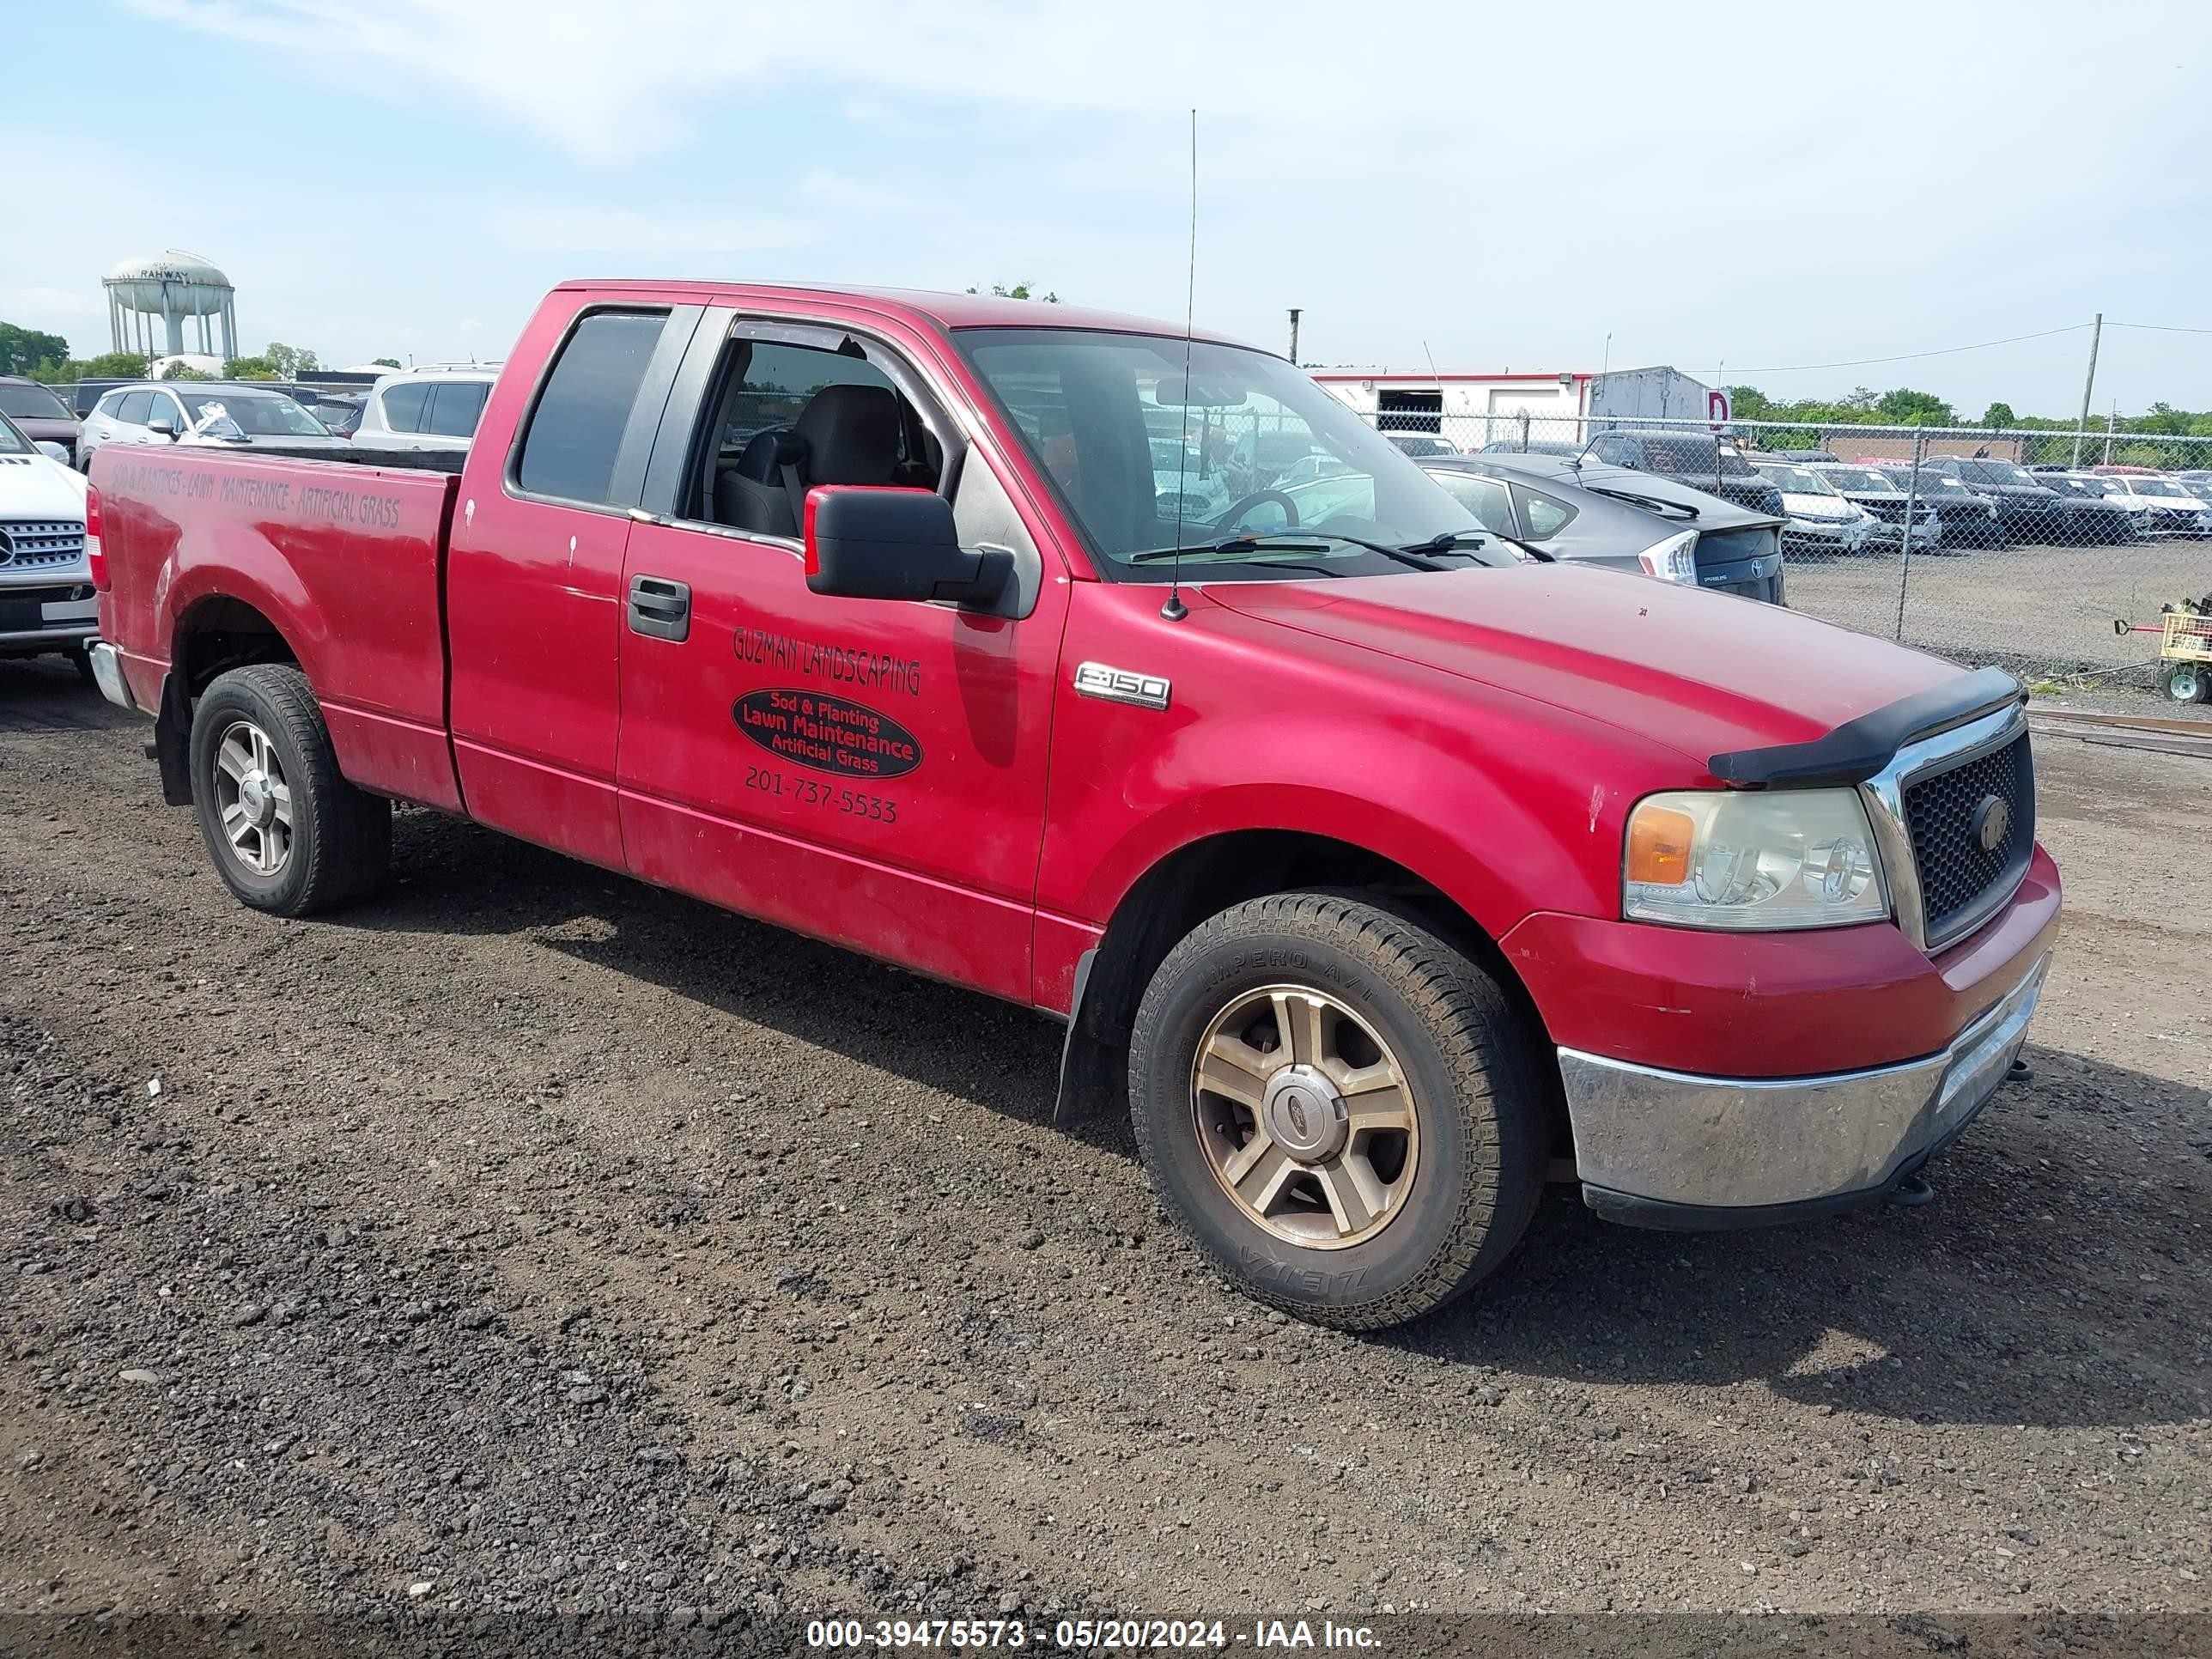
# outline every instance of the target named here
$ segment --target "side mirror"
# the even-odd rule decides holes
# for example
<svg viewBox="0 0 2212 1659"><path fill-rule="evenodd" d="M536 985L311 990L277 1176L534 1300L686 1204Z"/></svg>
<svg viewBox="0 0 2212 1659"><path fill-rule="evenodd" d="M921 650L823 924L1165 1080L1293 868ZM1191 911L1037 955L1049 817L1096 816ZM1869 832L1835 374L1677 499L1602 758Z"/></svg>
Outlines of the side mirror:
<svg viewBox="0 0 2212 1659"><path fill-rule="evenodd" d="M40 441L34 446L40 452L49 459L66 465L72 464L72 459L69 450L61 445L52 441Z"/></svg>
<svg viewBox="0 0 2212 1659"><path fill-rule="evenodd" d="M155 435L174 440L179 434L173 416L161 413L152 417L149 423L149 429Z"/></svg>
<svg viewBox="0 0 2212 1659"><path fill-rule="evenodd" d="M806 495L803 530L805 576L809 591L826 596L989 605L1004 592L1013 573L1012 555L1000 550L963 550L959 545L951 503L932 491L901 487L817 486Z"/></svg>

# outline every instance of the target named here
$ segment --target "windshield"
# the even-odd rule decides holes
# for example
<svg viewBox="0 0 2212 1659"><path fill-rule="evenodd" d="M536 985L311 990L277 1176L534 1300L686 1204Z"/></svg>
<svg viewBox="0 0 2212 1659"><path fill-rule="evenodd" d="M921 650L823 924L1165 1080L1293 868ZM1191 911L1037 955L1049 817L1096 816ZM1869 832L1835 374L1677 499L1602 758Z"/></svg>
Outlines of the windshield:
<svg viewBox="0 0 2212 1659"><path fill-rule="evenodd" d="M325 437L329 431L290 398L268 393L245 393L226 391L183 394L195 424L218 408L248 436L262 435Z"/></svg>
<svg viewBox="0 0 2212 1659"><path fill-rule="evenodd" d="M1777 489L1790 494L1833 495L1838 493L1821 475L1804 467L1771 465L1759 469Z"/></svg>
<svg viewBox="0 0 2212 1659"><path fill-rule="evenodd" d="M30 452L33 447L26 436L3 414L0 414L0 453L23 453Z"/></svg>
<svg viewBox="0 0 2212 1659"><path fill-rule="evenodd" d="M1184 549L1183 571L1212 580L1279 580L1284 575L1360 575L1517 562L1516 556L1389 440L1290 364L1256 350L1172 337L1062 329L958 330L953 336L1079 526L1104 576L1115 580L1169 582L1175 549Z"/></svg>
<svg viewBox="0 0 2212 1659"><path fill-rule="evenodd" d="M73 418L70 410L56 394L39 385L0 385L0 414L23 419L55 420Z"/></svg>
<svg viewBox="0 0 2212 1659"><path fill-rule="evenodd" d="M1982 459L1960 462L1960 471L1965 477L1979 482L2004 485L2037 485L2039 481L2022 469L2009 463Z"/></svg>
<svg viewBox="0 0 2212 1659"><path fill-rule="evenodd" d="M1654 471L1687 475L1751 475L1756 471L1735 446L1711 439L1647 435L1641 439L1648 465Z"/></svg>
<svg viewBox="0 0 2212 1659"><path fill-rule="evenodd" d="M1887 492L1891 489L1889 480L1871 470L1844 467L1826 470L1821 475L1841 490L1863 490Z"/></svg>

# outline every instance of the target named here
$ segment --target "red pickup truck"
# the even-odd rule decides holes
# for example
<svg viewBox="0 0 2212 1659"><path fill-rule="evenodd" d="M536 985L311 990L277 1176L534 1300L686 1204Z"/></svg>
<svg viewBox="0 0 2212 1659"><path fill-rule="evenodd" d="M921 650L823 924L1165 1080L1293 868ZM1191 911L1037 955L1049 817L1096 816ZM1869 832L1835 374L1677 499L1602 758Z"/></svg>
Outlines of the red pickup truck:
<svg viewBox="0 0 2212 1659"><path fill-rule="evenodd" d="M1399 452L1279 356L1135 319L994 299L686 283L585 283L557 289L520 337L465 456L107 449L93 464L98 679L112 701L151 714L166 798L195 808L217 871L245 904L292 916L365 896L386 870L392 800L415 802L1065 1019L1063 1111L1126 1097L1143 1158L1169 1208L1231 1281L1307 1319L1376 1328L1430 1310L1495 1269L1522 1232L1547 1179L1571 1180L1606 1217L1677 1228L1767 1223L1898 1194L2014 1066L2057 924L2058 874L2034 839L2031 754L2018 686L1775 608L1540 557L1498 541ZM1323 495L1277 479L1293 454L1327 457Z"/></svg>

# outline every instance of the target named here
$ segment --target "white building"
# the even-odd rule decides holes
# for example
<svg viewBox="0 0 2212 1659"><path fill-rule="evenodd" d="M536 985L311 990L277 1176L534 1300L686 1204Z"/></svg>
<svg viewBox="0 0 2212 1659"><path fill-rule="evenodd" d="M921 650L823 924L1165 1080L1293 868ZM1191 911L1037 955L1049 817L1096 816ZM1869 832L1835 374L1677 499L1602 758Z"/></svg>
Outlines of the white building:
<svg viewBox="0 0 2212 1659"><path fill-rule="evenodd" d="M1662 418L1724 424L1729 417L1724 394L1670 367L1660 366L1597 374L1578 371L1487 374L1352 368L1314 371L1313 379L1359 414L1374 419L1384 430L1435 432L1460 448L1473 450L1492 441L1583 441L1609 418Z"/></svg>

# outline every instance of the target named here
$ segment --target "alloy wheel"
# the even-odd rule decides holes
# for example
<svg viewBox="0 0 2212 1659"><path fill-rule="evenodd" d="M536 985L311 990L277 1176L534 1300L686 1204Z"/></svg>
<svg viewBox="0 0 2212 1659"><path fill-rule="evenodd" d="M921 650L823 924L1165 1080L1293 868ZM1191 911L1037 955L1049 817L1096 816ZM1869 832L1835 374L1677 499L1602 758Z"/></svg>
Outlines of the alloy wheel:
<svg viewBox="0 0 2212 1659"><path fill-rule="evenodd" d="M1278 984L1237 994L1210 1020L1199 1042L1190 1081L1199 1144L1220 1187L1247 1218L1284 1241L1309 1249L1339 1249L1372 1238L1401 1212L1416 1177L1419 1124L1407 1073L1388 1044L1370 1024L1334 995L1307 985Z"/></svg>
<svg viewBox="0 0 2212 1659"><path fill-rule="evenodd" d="M290 858L294 838L293 797L279 758L267 733L249 720L237 720L225 728L216 745L212 780L221 825L233 855L253 875L265 878L279 875Z"/></svg>

